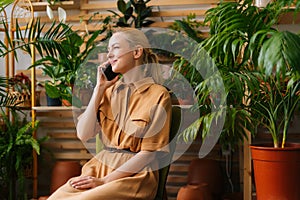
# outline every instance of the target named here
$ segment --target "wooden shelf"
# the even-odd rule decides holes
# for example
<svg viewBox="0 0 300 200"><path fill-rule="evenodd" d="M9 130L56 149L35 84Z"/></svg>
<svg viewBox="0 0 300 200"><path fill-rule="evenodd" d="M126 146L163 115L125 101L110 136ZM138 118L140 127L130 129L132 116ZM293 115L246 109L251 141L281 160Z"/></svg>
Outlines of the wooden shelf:
<svg viewBox="0 0 300 200"><path fill-rule="evenodd" d="M44 111L42 112L47 111L69 111L73 110L80 111L85 109L85 107L80 108L72 106L36 106L31 108L36 111Z"/></svg>

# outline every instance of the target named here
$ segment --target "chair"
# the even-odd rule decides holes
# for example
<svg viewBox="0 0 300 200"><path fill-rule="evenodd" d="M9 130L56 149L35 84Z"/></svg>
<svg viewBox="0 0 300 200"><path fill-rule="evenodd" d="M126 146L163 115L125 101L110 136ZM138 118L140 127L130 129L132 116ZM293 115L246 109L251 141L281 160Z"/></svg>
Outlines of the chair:
<svg viewBox="0 0 300 200"><path fill-rule="evenodd" d="M157 193L155 199L156 200L166 200L167 198L166 189L165 185L166 186L167 177L169 172L170 164L164 167L159 170L159 180ZM172 109L171 125L170 134L170 141L172 141L176 135L178 131L180 126L181 116L181 108L178 106L173 106ZM168 163L172 163L171 162L175 149L175 144L177 143L170 143L170 152L166 158L165 158Z"/></svg>

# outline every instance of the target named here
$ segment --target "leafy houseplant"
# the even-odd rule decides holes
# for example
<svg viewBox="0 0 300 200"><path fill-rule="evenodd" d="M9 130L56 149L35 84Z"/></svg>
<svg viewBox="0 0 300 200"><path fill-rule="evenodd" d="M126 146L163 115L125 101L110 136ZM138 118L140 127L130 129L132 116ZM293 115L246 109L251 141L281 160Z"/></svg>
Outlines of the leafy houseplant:
<svg viewBox="0 0 300 200"><path fill-rule="evenodd" d="M29 78L29 77L22 73L18 73L20 74L17 74L13 77L8 80L8 83L11 89L8 94L17 99L16 104L17 105L26 107L31 105L31 81Z"/></svg>
<svg viewBox="0 0 300 200"><path fill-rule="evenodd" d="M60 44L62 40L64 40L66 36L70 31L70 27L62 23L57 24L53 22L50 28L45 31L45 25L41 25L39 19L32 21L32 24L27 24L25 32L22 31L17 22L16 25L16 39L12 40L9 33L9 28L5 23L3 24L4 28L4 32L8 41L8 46L1 41L0 46L1 57L7 54L10 52L14 51L16 59L18 59L18 55L16 53L16 49L21 49L26 52L31 56L33 56L32 54L31 47L34 46L34 47L42 58L45 56L44 52L58 56L58 52L61 48ZM63 77L61 71L56 68L51 69L46 66L44 71L53 81L53 83L60 78ZM43 32L47 32L42 36L41 33Z"/></svg>
<svg viewBox="0 0 300 200"><path fill-rule="evenodd" d="M187 35L192 39L199 43L204 40L204 38L201 31L198 28L204 25L196 19L196 15L191 13L187 17L182 19L183 20L175 20L174 24L172 25L171 26L172 29L178 31L178 32L182 32Z"/></svg>
<svg viewBox="0 0 300 200"><path fill-rule="evenodd" d="M214 81L214 72L196 86L196 90L202 115L194 124L182 134L186 139L195 138L199 131L195 127L199 126L204 141L215 124L219 123L219 116L226 113L225 121L219 141L222 144L236 145L246 137L246 131L250 131L255 136L258 127L263 126L267 128L273 138L273 146L271 151L279 150L278 146L284 147L280 149L290 151L290 145L284 148L289 125L299 102L299 74L298 74L300 59L296 52L300 52L300 39L299 35L286 31L281 31L275 27L283 13L290 11L285 8L291 5L292 1L275 1L270 3L264 8L259 8L253 5L251 1L225 2L209 10L204 21L209 22L210 30L210 36L199 44L199 48L194 51L194 57L197 61L197 68L204 69L211 66L206 64L200 57L204 50L210 55L222 77L225 90L224 98L218 99L218 91L213 91L209 84ZM255 179L258 185L258 178L275 177L270 183L263 183L263 185L276 188L273 192L256 186L258 199L269 199L261 193L276 194L278 199L299 199L298 187L299 183L292 182L292 185L288 185L287 176L295 180L300 180L299 168L294 165L275 175L259 174ZM216 100L220 101L220 109L215 111L212 110ZM293 198L284 196L288 193L298 196ZM269 171L278 167L263 166ZM296 12L299 6L299 1L296 1ZM292 192L286 192L286 188L292 188ZM285 191L285 194L279 194L278 191ZM295 173L289 176L287 172ZM285 174L282 180L280 174ZM280 144L279 138L284 139Z"/></svg>
<svg viewBox="0 0 300 200"><path fill-rule="evenodd" d="M12 106L16 100L12 98L5 92L7 87L8 87L6 78L0 77L0 98L1 116L0 139L0 192L0 199L27 199L25 188L25 180L26 170L31 167L32 158L32 154L33 150L39 154L41 140L34 139L32 134L34 130L38 127L38 121L33 124L31 122L27 122L25 118L22 121L21 116L22 113L18 112L18 107ZM4 108L8 108L11 118L5 114Z"/></svg>
<svg viewBox="0 0 300 200"><path fill-rule="evenodd" d="M251 75L250 80L241 79L248 84L241 92L245 93L248 92L247 100L250 101L247 110L252 115L250 123L255 124L254 129L249 130L254 133L257 125L264 125L268 126L265 120L266 114L257 111L262 111L262 102L267 102L271 103L270 98L268 101L256 94L266 95L271 98L272 95L280 95L276 97L278 101L273 106L279 105L285 110L280 110L289 115L285 117L288 121L279 124L276 119L273 125L280 125L289 126L290 120L294 113L295 108L299 99L294 94L297 94L297 88L298 76L296 72L299 67L300 58L293 52L299 52L299 36L287 31L280 31L273 27L278 23L280 16L289 10L282 8L292 3L288 1L278 1L268 4L266 8L258 8L252 5L251 1L234 3L226 3L222 4L217 8L210 11L208 15L208 20L210 20L213 34L203 45L217 62L225 66L230 66L235 73L241 73ZM291 95L296 98L293 99L292 105L286 105L283 101L286 95ZM272 135L277 135L277 140L274 136L274 147L278 147L278 132ZM292 92L292 94L288 93L283 96L283 87L288 92ZM272 90L265 85L274 86ZM282 129L277 127L277 130Z"/></svg>
<svg viewBox="0 0 300 200"><path fill-rule="evenodd" d="M0 145L1 143L0 152L0 182L2 191L0 195L8 195L2 198L15 199L27 199L26 195L25 184L25 170L31 167L32 159L32 152L34 149L39 155L39 141L33 138L32 132L38 127L38 122L35 122L33 127L31 122L22 121L15 110L12 109L11 112L14 120L9 119L4 113L2 109L1 114L4 124L1 128L0 135ZM7 193L4 191L7 189Z"/></svg>
<svg viewBox="0 0 300 200"><path fill-rule="evenodd" d="M28 76L27 76L21 72L20 74L17 74L13 77L9 79L9 83L13 88L14 91L19 91L17 92L23 93L30 94L31 81Z"/></svg>
<svg viewBox="0 0 300 200"><path fill-rule="evenodd" d="M123 0L118 0L117 2L117 6L118 10L122 13L122 16L116 12L111 10L108 10L117 16L118 18L118 22L117 20L116 26L123 27L129 27L133 26L137 28L139 28L144 27L149 25L154 22L153 21L148 19L147 18L151 16L152 11L152 7L145 5L151 0L137 0L139 1L131 0L127 2Z"/></svg>
<svg viewBox="0 0 300 200"><path fill-rule="evenodd" d="M34 124L21 120L17 112L18 107L14 107L19 100L14 96L11 96L7 91L11 85L15 86L15 90L22 92L28 92L28 85L30 80L21 75L15 77L10 80L1 76L0 77L0 109L1 115L0 138L0 198L12 200L15 199L27 199L25 187L25 181L26 169L31 166L32 158L32 153L34 149L39 154L39 141L35 140L32 135L33 131L38 127L38 121ZM7 46L1 41L1 56L6 54L9 47ZM6 0L1 2L1 9L14 1ZM6 113L10 113L12 118L7 117ZM8 36L8 31L5 32Z"/></svg>
<svg viewBox="0 0 300 200"><path fill-rule="evenodd" d="M31 67L36 67L41 66L44 73L50 77L50 80L45 82L46 93L53 98L59 98L68 100L70 103L73 100L74 105L80 107L82 102L75 96L72 97L72 88L77 77L77 71L80 67L82 63L90 52L96 45L95 41L97 37L103 30L96 31L91 34L86 34L81 35L78 31L73 31L69 25L62 23L53 22L50 28L45 31L45 23L42 26L38 18L29 25L23 34L17 23L16 38L14 41L9 40L11 49L6 47L1 42L2 54L21 48L22 49L31 55L31 46L33 45L41 57L40 59L36 61ZM42 31L46 34L41 35Z"/></svg>
<svg viewBox="0 0 300 200"><path fill-rule="evenodd" d="M299 66L300 58L294 52L300 52L300 36L289 32L277 32L271 31L271 37L262 46L259 56L258 64L262 69L263 75L260 90L262 95L260 99L253 99L253 109L254 115L258 116L261 121L257 124L266 128L271 135L273 140L273 144L251 144L251 151L254 167L254 171L256 187L256 191L258 199L271 199L273 195L281 199L288 199L295 200L300 198L299 186L300 174L299 170L300 166L300 144L287 139L288 130L296 111L299 107L300 93L300 85ZM268 178L262 178L261 174L264 174Z"/></svg>
<svg viewBox="0 0 300 200"><path fill-rule="evenodd" d="M287 66L283 65L277 65L278 69L277 72L286 72L284 67L297 67L292 63L300 63L299 58L295 53L297 49L294 44L294 49L288 49L292 46L286 47L283 44L298 41L299 36L288 32L281 32L274 28L282 13L287 11L281 8L286 5L279 1L275 3L270 4L265 8L259 8L253 5L251 1L244 1L240 2L230 2L222 3L215 8L210 9L206 14L205 23L210 22L210 36L203 41L199 43L199 48L195 50L194 57L202 66L194 66L200 68L210 67L199 59L203 51L206 51L212 58L216 66L222 77L226 93L226 105L222 105L227 116L221 136L220 140L232 142L232 145L238 144L246 135L245 128L254 134L260 121L263 116L253 110L261 98L253 95L258 93L260 89L262 80L272 73L273 66L277 63L291 63ZM201 127L210 127L214 117L218 114L210 112L213 105L211 100L213 95L208 86L209 76L206 81L199 82L196 87L196 92L198 96L200 108L204 114L194 125L201 123ZM194 138L199 133L193 129L189 129L183 134L187 138ZM210 129L203 129L202 134L204 138ZM287 36L285 40L281 40L283 35ZM265 73L264 68L267 69L268 74ZM276 36L278 33L282 37ZM272 48L267 47L272 44ZM276 49L276 53L271 52ZM277 37L269 37L273 35ZM269 50L266 55L267 48ZM248 104L244 104L245 100ZM228 137L222 138L227 135Z"/></svg>
<svg viewBox="0 0 300 200"><path fill-rule="evenodd" d="M264 75L260 89L261 89L263 97L258 100L254 100L254 104L259 107L254 107L254 112L257 112L262 118L261 125L268 129L273 139L273 146L276 148L280 147L284 148L286 143L287 135L290 124L295 112L299 106L300 94L300 79L299 74L300 70L299 66L300 58L293 53L295 52L299 52L300 48L300 36L289 32L269 32L273 35L268 41L263 44L262 49L260 53L258 62L263 71Z"/></svg>
<svg viewBox="0 0 300 200"><path fill-rule="evenodd" d="M89 54L91 50L96 47L96 40L98 35L105 31L105 29L96 31L90 34L88 33L80 33L77 31L73 31L71 26L60 22L58 23L54 21L50 27L46 29L45 24L41 24L39 18L26 25L27 26L24 32L16 22L16 36L13 41L9 36L9 28L4 24L5 33L8 40L9 45L7 46L0 40L0 55L3 56L12 51L16 51L16 49L22 49L30 55L32 56L32 46L37 51L41 58L34 63L31 67L36 67L41 66L44 73L50 77L50 80L45 82L46 93L51 97L65 99L70 102L79 107L81 106L81 102L76 96L72 96L72 88L77 77L77 72L83 62Z"/></svg>

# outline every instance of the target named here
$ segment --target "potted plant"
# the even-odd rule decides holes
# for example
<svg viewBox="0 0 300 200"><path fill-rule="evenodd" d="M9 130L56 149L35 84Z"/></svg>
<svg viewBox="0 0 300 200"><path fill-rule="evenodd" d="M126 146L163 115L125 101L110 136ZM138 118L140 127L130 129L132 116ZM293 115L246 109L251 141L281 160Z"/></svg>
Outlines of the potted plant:
<svg viewBox="0 0 300 200"><path fill-rule="evenodd" d="M132 0L126 2L123 0L118 0L117 2L117 6L118 10L123 14L121 15L116 12L112 10L108 11L114 14L114 15L118 17L118 21L116 22L116 26L121 27L130 27L135 26L133 27L139 28L147 26L153 23L154 21L147 19L151 16L152 12L152 6L147 6L147 3L151 1L149 0L140 0L136 1Z"/></svg>
<svg viewBox="0 0 300 200"><path fill-rule="evenodd" d="M15 120L8 119L3 110L1 112L2 119L4 123L4 127L3 125L0 132L0 145L1 143L0 152L1 152L0 159L0 167L1 171L0 176L1 189L2 189L1 195L8 195L2 198L15 199L27 199L27 193L25 189L26 170L30 170L26 174L29 175L33 172L30 171L33 157L32 156L32 150L36 151L39 155L39 147L40 145L38 140L34 139L32 133L38 127L38 122L35 122L34 126L32 126L32 122L28 122L21 120L16 111L12 109L11 113Z"/></svg>
<svg viewBox="0 0 300 200"><path fill-rule="evenodd" d="M21 72L22 73L17 74L13 77L8 80L8 81L10 88L9 94L17 99L17 101L15 102L17 106L26 107L30 107L31 105L31 81L28 76L27 76Z"/></svg>
<svg viewBox="0 0 300 200"><path fill-rule="evenodd" d="M0 181L1 189L0 195L1 199L27 199L25 187L25 180L26 176L31 174L30 170L33 158L32 155L33 150L39 154L39 150L41 140L34 139L32 132L38 127L38 122L33 123L26 121L25 114L23 120L21 117L22 113L18 111L18 107L12 106L16 100L13 99L4 92L8 86L6 78L0 77L0 96L1 116L0 139ZM9 118L5 111L5 107L9 109L10 116ZM25 172L29 170L29 174Z"/></svg>
<svg viewBox="0 0 300 200"><path fill-rule="evenodd" d="M17 22L16 25L16 39L12 40L9 33L9 27L4 23L3 25L4 29L4 33L8 41L8 45L7 45L0 41L0 50L1 54L0 56L4 56L9 53L13 51L15 54L15 58L18 59L17 49L21 49L33 57L31 49L33 45L41 57L45 56L45 52L56 55L56 57L59 53L61 41L65 39L70 30L70 27L62 23L55 24L57 23L53 22L51 27L45 30L45 25L41 25L39 18L30 24L28 24L25 32L22 31ZM57 68L51 69L46 66L44 72L52 79L53 84L57 80L62 77L61 69ZM43 32L47 32L42 36L41 33Z"/></svg>
<svg viewBox="0 0 300 200"><path fill-rule="evenodd" d="M210 55L216 66L215 72L220 72L225 91L222 99L217 91L213 91L212 83L215 79L215 73L208 74L207 78L196 85L196 92L198 96L200 113L202 111L201 117L182 134L186 139L193 138L200 132L205 141L208 137L211 129L218 123L221 115L225 113L225 122L220 134L219 142L226 147L228 143L232 148L246 137L246 131L250 131L254 136L259 126L266 126L273 137L274 144L278 143L278 137L285 139L286 134L295 110L299 104L299 77L298 73L300 61L298 56L300 36L287 31L280 31L276 26L282 14L288 11L287 7L291 5L291 1L275 1L262 8L255 7L252 1L245 1L221 3L207 12L205 22L210 22L210 36L199 44L199 48L193 53L194 57L201 66L194 66L203 69L210 66L200 59L204 51ZM269 199L261 193L276 194L278 199L299 199L298 183L288 187L286 179L279 179L279 175L275 175L277 180L263 185L275 188L276 192L262 189L256 184L257 195L258 199ZM288 178L287 171L293 171L294 180L299 180L299 164L279 172ZM293 188L293 197L282 196L277 192L282 191L286 192L287 187ZM266 180L267 174L260 174L254 169L256 175L255 182L257 184L259 178ZM275 145L271 151L284 150L289 151L289 147L279 148ZM270 171L277 167L263 166ZM217 104L220 109L214 111L213 109ZM296 5L298 9L299 1ZM200 127L200 131L196 127Z"/></svg>
<svg viewBox="0 0 300 200"><path fill-rule="evenodd" d="M42 58L36 61L31 67L35 67L40 66L44 73L50 77L51 79L45 82L45 86L46 92L51 98L59 98L64 99L76 106L80 107L81 103L77 96L73 96L73 88L75 81L77 77L79 68L91 51L96 45L95 41L97 37L100 33L100 30L95 32L91 34L87 34L81 35L77 32L72 30L68 25L63 25L66 31L64 39L60 43L57 49L55 45L51 47L51 51L47 51L48 49L45 50L43 43L36 43L36 47L37 47L43 50ZM59 35L58 31L55 35Z"/></svg>
<svg viewBox="0 0 300 200"><path fill-rule="evenodd" d="M82 102L75 96L73 94L72 88L77 77L77 72L81 65L89 54L91 50L96 47L96 40L98 35L106 30L99 30L90 34L84 33L83 34L72 30L72 27L61 22L56 24L55 20L50 27L45 30L45 24L41 24L39 19L38 19L27 25L27 28L25 32L19 27L17 22L16 29L16 38L12 41L9 36L8 31L8 27L5 26L5 32L9 41L9 45L8 47L1 42L1 54L2 56L11 51L15 51L17 49L21 49L33 56L31 49L33 45L34 47L41 57L39 60L35 61L33 65L29 67L41 67L45 75L48 75L50 79L45 82L46 93L52 98L57 98L64 99L76 106L80 107Z"/></svg>
<svg viewBox="0 0 300 200"><path fill-rule="evenodd" d="M281 199L288 199L295 200L300 198L299 186L300 182L300 144L287 139L288 130L295 115L295 111L299 109L300 103L300 85L299 66L300 58L293 54L300 51L300 36L289 32L275 32L271 31L271 37L262 46L259 56L258 64L262 69L263 73L260 91L258 99L254 98L252 110L254 116L259 116L259 125L267 129L267 132L271 134L272 142L260 144L252 144L251 150L254 167L256 191L258 199L271 199L275 196Z"/></svg>
<svg viewBox="0 0 300 200"><path fill-rule="evenodd" d="M254 169L257 199L271 199L274 197L281 199L288 199L295 200L300 198L299 186L300 175L299 171L300 165L300 144L296 144L291 141L287 142L287 134L296 110L299 108L300 92L299 66L300 58L294 53L300 51L300 36L288 31L281 31L274 28L257 31L250 40L250 49L258 52L256 60L252 59L253 63L257 64L259 72L258 79L260 80L259 91L252 98L251 108L252 116L259 120L256 125L266 128L272 139L272 142L265 144L252 144L251 149ZM279 17L286 10L281 6L290 6L285 2L278 1L270 3L261 12L265 11L266 13L277 11ZM279 18L272 19L277 23Z"/></svg>
<svg viewBox="0 0 300 200"><path fill-rule="evenodd" d="M250 1L246 1L244 7L235 2L221 3L216 7L211 9L206 13L205 24L210 23L210 36L201 41L192 53L192 57L190 63L184 63L177 66L184 76L185 71L189 80L195 89L198 101L198 105L201 115L190 127L183 132L183 136L186 141L197 137L199 132L204 140L208 134L209 136L210 128L217 123L216 119L224 114L226 115L224 125L221 131L219 142L224 150L235 150L236 148L246 135L245 127L250 131L255 129L250 120L251 116L249 112L248 105L244 104L246 88L251 90L256 88L259 84L258 80L251 71L251 66L247 65L249 58L249 51L246 45L249 43L248 38L252 36L250 30L257 26L265 27L267 22L262 20L263 15L255 16L255 9L243 9L248 5L252 6ZM256 25L249 21L245 16L252 16L258 19ZM240 56L239 51L244 47L245 56ZM234 19L236 24L231 25L237 27L231 27L229 22ZM247 38L244 33L248 33Z"/></svg>

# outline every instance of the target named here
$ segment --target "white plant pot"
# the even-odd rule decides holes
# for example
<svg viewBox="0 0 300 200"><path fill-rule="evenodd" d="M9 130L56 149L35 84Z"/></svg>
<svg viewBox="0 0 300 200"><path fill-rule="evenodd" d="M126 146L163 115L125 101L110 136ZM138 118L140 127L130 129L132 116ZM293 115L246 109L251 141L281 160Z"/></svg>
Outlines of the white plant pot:
<svg viewBox="0 0 300 200"><path fill-rule="evenodd" d="M270 1L272 0L255 0L255 5L258 7L266 7L268 3L272 2Z"/></svg>

